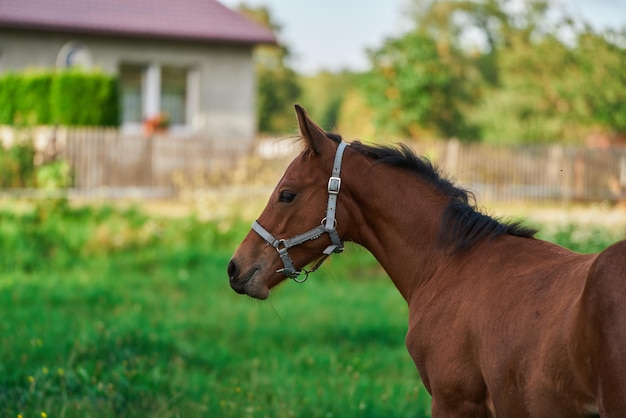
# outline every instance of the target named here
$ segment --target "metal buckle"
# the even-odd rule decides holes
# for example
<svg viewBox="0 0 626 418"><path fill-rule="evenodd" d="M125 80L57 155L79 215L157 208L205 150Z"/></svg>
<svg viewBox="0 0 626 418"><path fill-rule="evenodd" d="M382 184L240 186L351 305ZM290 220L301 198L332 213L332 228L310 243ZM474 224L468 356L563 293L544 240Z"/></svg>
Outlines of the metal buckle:
<svg viewBox="0 0 626 418"><path fill-rule="evenodd" d="M338 195L339 192L341 187L341 178L333 176L329 178L328 185L328 193L334 195Z"/></svg>

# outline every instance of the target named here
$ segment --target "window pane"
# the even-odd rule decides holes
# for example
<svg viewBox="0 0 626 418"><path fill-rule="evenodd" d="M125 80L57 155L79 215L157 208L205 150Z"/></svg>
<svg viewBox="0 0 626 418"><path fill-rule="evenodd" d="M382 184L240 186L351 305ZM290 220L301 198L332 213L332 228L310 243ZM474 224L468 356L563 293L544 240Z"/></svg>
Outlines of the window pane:
<svg viewBox="0 0 626 418"><path fill-rule="evenodd" d="M120 69L121 101L121 119L122 123L141 123L143 114L142 85L142 78L144 70L143 66L133 65L122 65Z"/></svg>
<svg viewBox="0 0 626 418"><path fill-rule="evenodd" d="M182 125L186 124L186 108L187 70L178 68L167 67L163 67L161 75L161 109L163 113L169 117L170 123L174 125Z"/></svg>

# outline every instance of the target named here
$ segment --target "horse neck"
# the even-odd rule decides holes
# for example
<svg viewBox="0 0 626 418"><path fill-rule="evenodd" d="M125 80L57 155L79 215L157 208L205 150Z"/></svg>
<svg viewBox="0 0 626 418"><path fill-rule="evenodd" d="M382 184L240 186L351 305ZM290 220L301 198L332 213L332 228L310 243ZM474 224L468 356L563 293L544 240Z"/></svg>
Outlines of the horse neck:
<svg viewBox="0 0 626 418"><path fill-rule="evenodd" d="M414 290L433 273L439 258L444 256L443 251L436 249L434 244L437 234L442 213L450 199L409 171L381 164L375 165L364 157L352 163L359 166L344 175L350 198L347 203L351 223L345 238L365 247L374 255L405 299L409 301Z"/></svg>

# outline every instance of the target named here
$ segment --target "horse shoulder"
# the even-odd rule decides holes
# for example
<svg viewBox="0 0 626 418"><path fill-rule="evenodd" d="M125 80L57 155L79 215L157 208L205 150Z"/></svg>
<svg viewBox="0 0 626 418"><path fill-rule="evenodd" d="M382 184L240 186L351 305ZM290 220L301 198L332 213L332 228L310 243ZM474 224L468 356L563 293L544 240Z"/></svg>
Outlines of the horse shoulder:
<svg viewBox="0 0 626 418"><path fill-rule="evenodd" d="M529 378L543 387L550 381L569 381L576 380L569 372L550 378L542 374L556 365L561 370L571 369L571 359L567 352L571 339L572 322L585 284L585 277L595 256L579 255L549 243L537 240L525 240L511 237L502 240L489 256L469 253L470 257L480 262L473 264L470 274L462 274L460 270L467 268L467 260L458 260L459 272L452 265L445 275L453 278L454 286L436 286L437 291L426 297L423 292L411 301L407 347L429 392L433 395L433 407L438 400L439 408L458 406L492 409L495 402L499 411L527 411L527 403L536 391L529 387ZM547 345L552 347L547 357L539 359L541 347ZM554 404L551 399L536 400L545 405Z"/></svg>

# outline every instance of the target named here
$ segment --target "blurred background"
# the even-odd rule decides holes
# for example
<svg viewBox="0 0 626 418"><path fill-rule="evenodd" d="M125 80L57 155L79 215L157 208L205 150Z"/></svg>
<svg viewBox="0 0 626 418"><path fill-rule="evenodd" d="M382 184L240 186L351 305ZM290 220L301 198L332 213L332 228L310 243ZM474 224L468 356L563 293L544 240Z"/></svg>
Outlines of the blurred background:
<svg viewBox="0 0 626 418"><path fill-rule="evenodd" d="M480 207L497 216L523 218L541 230L540 237L580 252L595 252L626 236L626 0L428 0L287 2L275 0L182 0L174 3L161 0L3 0L0 4L0 328L0 415L9 417L156 416L315 416L404 417L429 416L429 399L404 348L406 306L368 252L356 247L330 261L306 286L282 285L267 303L255 304L234 294L228 286L225 266L286 166L299 149L293 104L299 102L319 125L350 140L384 144L404 142L439 165L456 182L474 192Z"/></svg>

